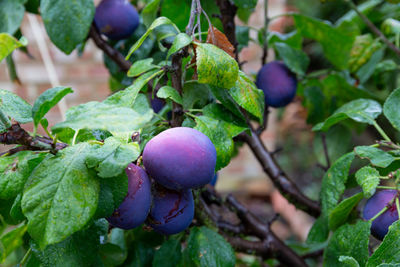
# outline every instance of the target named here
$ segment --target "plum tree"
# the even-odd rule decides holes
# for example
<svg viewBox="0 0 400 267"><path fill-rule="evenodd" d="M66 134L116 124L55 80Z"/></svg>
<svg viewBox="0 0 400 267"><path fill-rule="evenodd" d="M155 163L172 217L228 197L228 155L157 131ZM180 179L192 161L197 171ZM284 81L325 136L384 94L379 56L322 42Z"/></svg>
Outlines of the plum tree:
<svg viewBox="0 0 400 267"><path fill-rule="evenodd" d="M207 136L200 132L194 129L185 127L175 127L162 132L150 140L145 147L143 154L143 163L148 173L159 183L168 188L177 190L202 187L213 179L216 162L216 150L213 144Z"/></svg>
<svg viewBox="0 0 400 267"><path fill-rule="evenodd" d="M169 235L179 233L188 227L193 219L194 215L194 202L191 190L176 191L168 189L158 185L153 192L154 197L149 217L149 223L153 228L155 230L163 234Z"/></svg>
<svg viewBox="0 0 400 267"><path fill-rule="evenodd" d="M388 229L391 224L399 219L399 217L395 202L395 198L399 196L397 190L383 190L375 193L366 203L363 211L363 215L364 219L368 220L372 218L377 214L384 208L387 207L387 210L379 216L373 220L371 227L371 234L381 241L387 233Z"/></svg>
<svg viewBox="0 0 400 267"><path fill-rule="evenodd" d="M257 75L256 83L257 87L263 90L265 98L265 103L269 106L277 108L285 106L291 102L296 95L297 83L296 75L289 70L286 65L279 61L272 61L272 62L265 64L260 70Z"/></svg>
<svg viewBox="0 0 400 267"><path fill-rule="evenodd" d="M131 229L140 225L145 221L149 212L152 200L151 195L151 186L150 181L145 171L140 167L130 163L126 169L126 173L128 177L128 193L124 200L120 205L107 220L114 226L124 229Z"/></svg>
<svg viewBox="0 0 400 267"><path fill-rule="evenodd" d="M128 37L135 31L139 24L139 16L134 6L133 6L126 0L103 0L96 9L94 20L95 24L101 32L111 39L115 40L119 40L124 39Z"/></svg>

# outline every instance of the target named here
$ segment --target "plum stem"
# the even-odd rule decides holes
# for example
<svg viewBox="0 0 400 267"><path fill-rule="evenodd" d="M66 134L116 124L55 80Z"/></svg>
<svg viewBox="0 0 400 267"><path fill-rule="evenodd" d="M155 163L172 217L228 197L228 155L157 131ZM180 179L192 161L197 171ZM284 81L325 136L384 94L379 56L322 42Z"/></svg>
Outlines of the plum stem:
<svg viewBox="0 0 400 267"><path fill-rule="evenodd" d="M396 197L395 203L396 201L396 207L398 214L399 220L400 218L400 206L399 199Z"/></svg>
<svg viewBox="0 0 400 267"><path fill-rule="evenodd" d="M370 219L369 218L369 222L372 222L381 215L388 210L388 206L385 206L383 209L378 212L375 216Z"/></svg>
<svg viewBox="0 0 400 267"><path fill-rule="evenodd" d="M72 142L72 145L75 145L76 141L79 131L79 129L75 131Z"/></svg>
<svg viewBox="0 0 400 267"><path fill-rule="evenodd" d="M397 188L396 187L388 186L378 186L375 188L380 189L387 189L396 190Z"/></svg>

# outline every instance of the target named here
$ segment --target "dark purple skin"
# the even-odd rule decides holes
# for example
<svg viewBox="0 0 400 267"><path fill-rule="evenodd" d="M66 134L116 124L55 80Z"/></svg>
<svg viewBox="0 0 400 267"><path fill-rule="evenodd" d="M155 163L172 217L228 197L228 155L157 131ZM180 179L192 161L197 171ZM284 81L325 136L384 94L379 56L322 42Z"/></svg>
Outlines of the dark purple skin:
<svg viewBox="0 0 400 267"><path fill-rule="evenodd" d="M154 112L157 113L164 107L165 103L164 101L156 97L155 96L152 100L151 98L151 106Z"/></svg>
<svg viewBox="0 0 400 267"><path fill-rule="evenodd" d="M194 215L194 202L191 190L175 191L164 188L158 185L154 193L153 203L148 220L151 227L158 232L166 235L170 235L178 233L186 229L192 222Z"/></svg>
<svg viewBox="0 0 400 267"><path fill-rule="evenodd" d="M206 135L194 129L186 127L175 127L162 132L150 140L145 147L143 154L143 163L148 173L157 182L170 189L178 190L202 187L210 182L213 178L216 161L216 151L214 145Z"/></svg>
<svg viewBox="0 0 400 267"><path fill-rule="evenodd" d="M260 70L257 75L256 83L257 87L263 90L265 98L266 105L277 108L285 106L291 102L294 98L296 94L297 84L297 80L296 75L289 70L282 62L276 61L272 61L272 62L265 64Z"/></svg>
<svg viewBox="0 0 400 267"><path fill-rule="evenodd" d="M119 40L127 38L134 32L139 25L139 16L134 6L131 5L129 1L125 0L104 0L97 6L94 21L98 29L109 38L115 40Z"/></svg>
<svg viewBox="0 0 400 267"><path fill-rule="evenodd" d="M218 173L215 173L215 174L210 183L209 184L213 186L215 186L217 182L218 178Z"/></svg>
<svg viewBox="0 0 400 267"><path fill-rule="evenodd" d="M363 218L367 220L371 219L394 199L397 194L397 190L382 190L375 193L366 203L364 207L363 214ZM391 224L399 219L395 201L389 206L387 211L382 214L373 221L371 227L371 232L373 236L380 240L382 240L387 233L388 229Z"/></svg>
<svg viewBox="0 0 400 267"><path fill-rule="evenodd" d="M119 228L126 229L131 229L140 225L145 221L149 213L150 208L152 199L151 196L151 184L149 179L145 171L140 167L130 163L126 169L126 173L128 177L128 193L124 200L120 205L113 213L111 217L107 218L108 222L112 225Z"/></svg>

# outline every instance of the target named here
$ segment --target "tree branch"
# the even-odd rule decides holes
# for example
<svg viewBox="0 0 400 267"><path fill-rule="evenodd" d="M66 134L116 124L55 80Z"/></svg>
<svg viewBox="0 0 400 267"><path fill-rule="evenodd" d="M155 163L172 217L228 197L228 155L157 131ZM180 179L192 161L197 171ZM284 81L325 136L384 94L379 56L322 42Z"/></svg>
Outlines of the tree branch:
<svg viewBox="0 0 400 267"><path fill-rule="evenodd" d="M43 137L37 136L33 137L21 127L19 123L15 123L9 128L8 128L7 132L0 134L0 143L5 144L9 144L9 145L13 144L22 145L23 148L16 148L9 153L15 153L19 151L26 150L39 151L37 150L49 151L53 153L57 153L56 152L68 146L64 143L58 143L54 144L52 139L47 137Z"/></svg>
<svg viewBox="0 0 400 267"><path fill-rule="evenodd" d="M356 13L362 20L370 29L374 34L381 38L384 43L395 53L399 56L400 56L400 49L387 39L385 35L368 19L368 17L358 10L357 6L354 4L352 0L345 0Z"/></svg>
<svg viewBox="0 0 400 267"><path fill-rule="evenodd" d="M117 64L121 70L125 72L129 70L132 64L130 61L125 60L125 58L119 51L115 49L106 42L102 37L94 24L93 23L90 29L89 34L89 35L93 40L97 47L99 48Z"/></svg>
<svg viewBox="0 0 400 267"><path fill-rule="evenodd" d="M202 207L207 214L214 222L219 229L219 231L236 250L250 254L255 254L262 257L263 259L272 258L276 258L283 264L286 266L307 266L302 258L286 245L271 231L269 223L260 222L256 216L236 200L236 199L233 195L229 195L226 199L226 204L232 207L233 212L237 215L241 223L233 225L221 219L223 216L216 211L210 208L210 202L214 203L216 202L220 203L219 206L224 206L225 204L217 193L210 187L207 187L202 192L200 196ZM238 235L240 234L244 235L257 237L260 241L250 241ZM231 236L227 232L235 233L235 236ZM223 211L225 216L227 212Z"/></svg>
<svg viewBox="0 0 400 267"><path fill-rule="evenodd" d="M320 208L318 202L312 200L305 196L298 188L291 179L289 179L276 161L271 154L267 149L259 137L253 130L251 135L243 133L239 136L247 143L258 160L264 171L270 178L273 182L276 187L281 191L286 198L298 208L306 212L315 217L319 216L320 212Z"/></svg>
<svg viewBox="0 0 400 267"><path fill-rule="evenodd" d="M221 17L220 17L224 30L224 32L231 44L234 46L235 50L234 52L236 61L238 61L238 52L237 48L238 44L236 38L235 28L235 24L234 19L236 14L237 8L234 4L232 4L230 0L216 0L216 4L217 4L221 13Z"/></svg>

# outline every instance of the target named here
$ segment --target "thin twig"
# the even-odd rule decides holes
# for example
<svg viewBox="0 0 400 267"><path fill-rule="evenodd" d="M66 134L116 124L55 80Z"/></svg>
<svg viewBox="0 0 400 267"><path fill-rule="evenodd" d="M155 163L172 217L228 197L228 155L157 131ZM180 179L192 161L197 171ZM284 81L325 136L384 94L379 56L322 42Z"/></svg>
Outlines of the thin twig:
<svg viewBox="0 0 400 267"><path fill-rule="evenodd" d="M265 16L264 22L263 41L264 43L263 48L263 52L261 65L263 66L266 63L268 55L268 40L267 42L268 30L269 21L268 12L268 0L264 0L264 18Z"/></svg>

